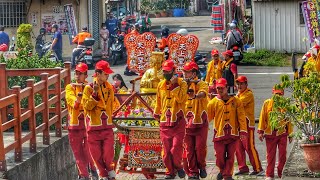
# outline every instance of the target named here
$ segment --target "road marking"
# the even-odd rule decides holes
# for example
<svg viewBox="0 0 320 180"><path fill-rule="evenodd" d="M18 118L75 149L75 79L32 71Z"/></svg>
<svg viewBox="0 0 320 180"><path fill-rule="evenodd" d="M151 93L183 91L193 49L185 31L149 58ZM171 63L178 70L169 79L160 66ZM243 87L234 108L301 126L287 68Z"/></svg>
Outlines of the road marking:
<svg viewBox="0 0 320 180"><path fill-rule="evenodd" d="M239 74L254 75L276 75L289 74L290 75L294 73L292 72L279 72L265 73L249 73L243 72L245 73L237 73Z"/></svg>

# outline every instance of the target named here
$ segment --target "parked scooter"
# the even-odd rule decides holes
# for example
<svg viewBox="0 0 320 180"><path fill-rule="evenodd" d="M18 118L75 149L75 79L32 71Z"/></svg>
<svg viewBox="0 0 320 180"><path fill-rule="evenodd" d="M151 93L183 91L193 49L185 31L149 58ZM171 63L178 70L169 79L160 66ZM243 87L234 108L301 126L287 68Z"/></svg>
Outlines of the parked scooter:
<svg viewBox="0 0 320 180"><path fill-rule="evenodd" d="M93 55L92 46L94 45L95 41L95 39L93 38L85 38L83 46L78 46L78 48L82 48L80 55L77 57L76 62L77 64L81 62L87 64L87 65L92 67L94 66L94 62Z"/></svg>
<svg viewBox="0 0 320 180"><path fill-rule="evenodd" d="M126 62L127 57L125 45L124 47L124 35L122 34L119 35L113 35L114 41L111 45L110 49L111 53L110 55L109 62L110 65L114 65Z"/></svg>
<svg viewBox="0 0 320 180"><path fill-rule="evenodd" d="M15 37L14 36L11 38L11 42L9 47L9 51L15 51L16 44L15 43Z"/></svg>
<svg viewBox="0 0 320 180"><path fill-rule="evenodd" d="M39 53L39 57L41 58L46 55L50 52L50 54L48 58L49 60L54 62L58 62L58 58L56 54L52 51L50 51L50 50L52 43L53 42L47 42L42 45L40 45L41 49L41 51Z"/></svg>
<svg viewBox="0 0 320 180"><path fill-rule="evenodd" d="M235 46L232 47L233 55L234 62L237 64L239 64L242 59L243 59L243 55L240 48L239 47L235 45Z"/></svg>
<svg viewBox="0 0 320 180"><path fill-rule="evenodd" d="M207 73L207 69L206 54L204 53L200 53L200 52L196 54L194 59L197 64L199 68L199 72L198 77L200 79L205 80Z"/></svg>

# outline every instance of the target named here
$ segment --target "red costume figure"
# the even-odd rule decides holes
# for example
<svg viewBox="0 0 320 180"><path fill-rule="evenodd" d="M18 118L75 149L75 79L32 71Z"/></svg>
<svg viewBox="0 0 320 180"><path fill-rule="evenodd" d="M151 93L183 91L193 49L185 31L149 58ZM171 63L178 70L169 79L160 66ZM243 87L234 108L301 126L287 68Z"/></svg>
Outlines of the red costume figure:
<svg viewBox="0 0 320 180"><path fill-rule="evenodd" d="M186 128L185 145L187 153L188 164L189 170L189 179L199 179L199 174L201 178L207 178L206 167L207 143L208 129L208 118L207 111L208 97L207 99L208 91L208 87L207 83L203 81L198 79L197 74L199 69L197 64L194 62L187 62L183 68L183 74L186 81L188 85L188 99L186 105L186 122L187 120Z"/></svg>
<svg viewBox="0 0 320 180"><path fill-rule="evenodd" d="M254 96L252 90L248 88L248 84L247 79L245 76L239 76L236 80L236 81L238 88L238 92L237 96L241 101L243 104L245 112L247 125L248 129L248 139L243 140L238 142L236 153L236 157L238 162L239 172L235 173L235 175L247 174L249 171L249 169L246 163L246 151L248 154L250 162L253 167L253 172L250 173L250 175L256 175L263 171L259 157L259 155L255 147L254 135L255 129L254 106L255 108L254 101Z"/></svg>
<svg viewBox="0 0 320 180"><path fill-rule="evenodd" d="M291 123L288 123L284 120L279 120L280 125L278 129L272 129L270 125L269 118L269 114L273 109L273 103L274 103L273 99L267 99L264 103L261 111L258 128L259 138L260 141L266 140L267 155L267 159L266 178L271 180L274 179L274 173L276 158L276 152L278 147L279 153L279 160L277 169L279 178L281 178L282 174L283 168L286 162L286 157L287 139L291 144L292 140L291 136L287 137L293 132L293 127ZM283 89L273 89L273 94L283 96L284 92Z"/></svg>
<svg viewBox="0 0 320 180"><path fill-rule="evenodd" d="M182 160L183 146L183 142L185 134L185 127L186 123L185 118L185 105L187 97L187 86L186 82L174 75L175 69L174 62L171 60L166 60L162 65L163 74L165 79L159 82L157 89L156 102L154 115L155 119L160 120L160 135L164 150L163 161L167 169L165 179L173 179L176 175L177 171L180 178L185 178L185 172L183 169Z"/></svg>
<svg viewBox="0 0 320 180"><path fill-rule="evenodd" d="M89 85L85 87L82 100L85 113L86 124L87 130L89 147L91 155L99 172L100 178L105 179L115 179L115 171L113 170L114 148L114 136L113 129L112 114L114 110L114 104L115 100L113 87L107 80L109 76L113 72L110 68L109 64L105 61L100 61L96 64L94 78L95 76L94 82Z"/></svg>
<svg viewBox="0 0 320 180"><path fill-rule="evenodd" d="M93 176L97 176L93 162L90 154L89 153L85 124L84 119L83 105L81 103L82 96L84 85L88 83L86 82L88 67L85 63L81 63L76 66L75 71L75 77L76 83L66 85L66 98L68 109L69 116L68 121L68 132L69 142L75 158L77 167L78 169L79 179L89 179L89 174L88 168L89 166Z"/></svg>
<svg viewBox="0 0 320 180"><path fill-rule="evenodd" d="M247 138L247 127L244 109L241 100L235 97L228 95L227 80L223 78L221 78L216 81L216 86L218 95L209 102L208 107L208 114L209 120L214 120L214 136L213 140L216 153L216 164L219 168L220 172L217 177L218 180L225 179L232 179L233 170L234 166L234 160L237 142L239 141L239 139L243 140Z"/></svg>

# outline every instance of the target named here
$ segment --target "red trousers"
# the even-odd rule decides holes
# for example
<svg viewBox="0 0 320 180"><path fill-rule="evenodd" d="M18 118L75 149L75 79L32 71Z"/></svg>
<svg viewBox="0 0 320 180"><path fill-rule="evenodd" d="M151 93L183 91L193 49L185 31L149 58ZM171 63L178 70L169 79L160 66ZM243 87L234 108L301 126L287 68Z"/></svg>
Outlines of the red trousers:
<svg viewBox="0 0 320 180"><path fill-rule="evenodd" d="M99 176L102 177L108 177L108 172L113 170L114 149L114 134L112 129L111 128L109 129L90 131L88 133L88 143L90 152L97 169L99 170Z"/></svg>
<svg viewBox="0 0 320 180"><path fill-rule="evenodd" d="M84 177L89 177L89 173L88 168L89 166L90 169L95 171L95 168L94 163L89 152L87 139L86 130L70 130L69 128L68 132L69 132L68 136L70 145L73 152L75 158L79 176Z"/></svg>
<svg viewBox="0 0 320 180"><path fill-rule="evenodd" d="M160 127L160 135L163 146L164 151L163 158L164 165L166 166L166 175L170 175L174 176L175 175L177 170L179 170L183 168L182 161L183 148L183 144L185 133L185 123L180 123L173 127Z"/></svg>
<svg viewBox="0 0 320 180"><path fill-rule="evenodd" d="M191 174L199 174L199 170L201 169L205 169L206 165L207 145L208 127L205 127L201 128L197 128L191 129L191 128L186 130L185 143L185 145L187 153L188 165L190 175Z"/></svg>
<svg viewBox="0 0 320 180"><path fill-rule="evenodd" d="M283 168L286 162L286 154L287 142L288 136L286 135L279 135L281 136L266 137L268 136L265 137L266 141L267 155L267 162L266 177L270 177L274 178L274 170L275 166L276 156L277 147L278 147L279 153L277 171L280 178L282 177L282 174Z"/></svg>
<svg viewBox="0 0 320 180"><path fill-rule="evenodd" d="M254 171L258 172L262 171L262 168L258 153L255 147L255 142L254 135L255 129L253 128L248 128L248 138L243 140L238 141L236 152L236 157L238 162L239 170L239 171L244 172L249 172L249 169L247 165L246 164L246 153L244 152L247 152L249 159Z"/></svg>
<svg viewBox="0 0 320 180"><path fill-rule="evenodd" d="M232 177L234 164L234 160L236 148L237 142L238 144L239 139L228 139L226 140L216 141L214 142L214 146L216 158L216 164L218 167L223 176L224 179L227 179Z"/></svg>

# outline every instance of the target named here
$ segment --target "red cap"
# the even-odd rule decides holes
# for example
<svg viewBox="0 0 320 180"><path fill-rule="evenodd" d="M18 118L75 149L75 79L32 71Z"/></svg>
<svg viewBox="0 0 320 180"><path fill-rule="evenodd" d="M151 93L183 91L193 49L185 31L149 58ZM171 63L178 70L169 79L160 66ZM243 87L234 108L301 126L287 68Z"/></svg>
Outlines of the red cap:
<svg viewBox="0 0 320 180"><path fill-rule="evenodd" d="M219 78L216 82L216 87L226 87L227 85L227 80L223 78Z"/></svg>
<svg viewBox="0 0 320 180"><path fill-rule="evenodd" d="M100 61L96 63L95 69L97 70L101 70L107 74L112 74L113 72L110 67L109 63L103 60L100 60ZM92 76L95 77L96 77L96 73Z"/></svg>
<svg viewBox="0 0 320 180"><path fill-rule="evenodd" d="M189 62L188 62L184 65L183 70L186 71L190 71L194 69L198 70L199 69L197 64L193 61Z"/></svg>
<svg viewBox="0 0 320 180"><path fill-rule="evenodd" d="M242 82L240 83L244 82L247 82L247 78L244 76L239 76L236 80L236 82Z"/></svg>
<svg viewBox="0 0 320 180"><path fill-rule="evenodd" d="M80 72L83 73L88 71L88 66L84 63L80 63L76 66L75 70Z"/></svg>
<svg viewBox="0 0 320 180"><path fill-rule="evenodd" d="M162 70L169 71L171 71L175 68L174 61L169 59L169 60L164 61L162 64Z"/></svg>
<svg viewBox="0 0 320 180"><path fill-rule="evenodd" d="M218 50L214 49L211 51L211 55L213 56L216 55L220 55L219 54Z"/></svg>
<svg viewBox="0 0 320 180"><path fill-rule="evenodd" d="M221 54L226 55L227 55L231 57L233 57L233 52L230 50L228 50L226 51Z"/></svg>

